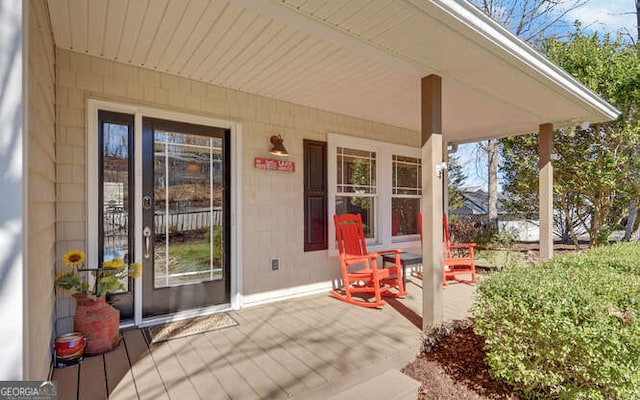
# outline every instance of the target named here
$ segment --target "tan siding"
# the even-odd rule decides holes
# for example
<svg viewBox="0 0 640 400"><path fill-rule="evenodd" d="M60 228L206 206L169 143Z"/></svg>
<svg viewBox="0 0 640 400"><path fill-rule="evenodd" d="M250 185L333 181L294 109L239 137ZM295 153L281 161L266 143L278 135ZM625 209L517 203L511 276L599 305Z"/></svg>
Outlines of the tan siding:
<svg viewBox="0 0 640 400"><path fill-rule="evenodd" d="M242 163L243 169L243 190L241 202L243 217L243 295L252 294L327 281L337 277L339 271L335 260L330 260L326 252L304 253L302 139L326 140L329 132L394 142L399 144L419 146L417 132L254 95L159 72L152 71L65 50L57 49L58 83L59 87L57 151L58 157L58 252L77 246L86 249L85 236L85 178L77 169L85 170L86 98L93 98L147 106L185 113L242 122L243 135ZM291 155L289 159L297 164L295 173L290 174L255 170L253 166L253 158L268 156L269 137L274 134L281 134ZM280 258L281 266L279 271L271 272L270 261L272 257Z"/></svg>
<svg viewBox="0 0 640 400"><path fill-rule="evenodd" d="M38 380L47 378L51 360L51 345L53 336L54 306L54 288L56 215L55 204L56 197L55 176L56 149L55 144L55 58L54 45L47 7L44 0L30 1L29 10L29 35L28 96L29 102L28 125L29 133L28 158L29 162L28 175L28 205L29 215L28 238L28 321L29 369L27 379Z"/></svg>

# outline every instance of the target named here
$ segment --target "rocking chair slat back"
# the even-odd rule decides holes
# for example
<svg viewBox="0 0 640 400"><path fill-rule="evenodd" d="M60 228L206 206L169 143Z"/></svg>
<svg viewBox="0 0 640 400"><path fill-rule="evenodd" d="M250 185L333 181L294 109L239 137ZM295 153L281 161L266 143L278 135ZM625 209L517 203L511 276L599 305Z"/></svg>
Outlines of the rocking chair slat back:
<svg viewBox="0 0 640 400"><path fill-rule="evenodd" d="M338 247L340 254L344 254L361 256L367 254L365 237L362 225L361 214L346 214L342 216L334 216L334 220L336 227L336 232Z"/></svg>

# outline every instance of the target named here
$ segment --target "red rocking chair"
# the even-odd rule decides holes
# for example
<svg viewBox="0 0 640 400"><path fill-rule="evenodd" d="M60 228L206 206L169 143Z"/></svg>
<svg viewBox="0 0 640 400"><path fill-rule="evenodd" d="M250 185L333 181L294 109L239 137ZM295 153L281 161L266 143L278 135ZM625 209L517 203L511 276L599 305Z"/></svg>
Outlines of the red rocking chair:
<svg viewBox="0 0 640 400"><path fill-rule="evenodd" d="M400 258L400 250L392 250L369 253L367 251L361 216L360 214L345 214L340 216L334 215L337 242L340 255L340 264L343 282L343 290L334 290L330 293L338 299L358 306L374 308L383 306L382 297L400 297L406 294L402 279L402 270ZM395 264L384 268L378 266L378 256L395 253ZM373 295L373 302L353 295L360 293ZM391 289L398 290L390 293Z"/></svg>
<svg viewBox="0 0 640 400"><path fill-rule="evenodd" d="M451 244L446 214L443 213L443 273L442 278L444 287L448 285L447 280L451 279L463 283L477 283L475 268L474 249L477 243ZM422 242L422 216L419 212L418 219L420 237ZM471 280L462 280L457 278L456 275L467 275L471 273ZM423 278L423 274L418 274L419 279Z"/></svg>
<svg viewBox="0 0 640 400"><path fill-rule="evenodd" d="M471 243L451 244L446 214L443 213L443 224L444 228L443 245L443 285L448 285L447 280L450 279L464 283L477 283L474 256L474 249L477 243ZM458 275L470 275L472 280L462 280L456 277Z"/></svg>

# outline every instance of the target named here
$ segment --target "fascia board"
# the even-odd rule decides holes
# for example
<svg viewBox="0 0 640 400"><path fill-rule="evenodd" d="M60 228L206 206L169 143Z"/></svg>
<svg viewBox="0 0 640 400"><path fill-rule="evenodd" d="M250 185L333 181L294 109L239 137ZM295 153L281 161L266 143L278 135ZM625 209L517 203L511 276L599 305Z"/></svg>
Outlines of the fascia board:
<svg viewBox="0 0 640 400"><path fill-rule="evenodd" d="M521 62L527 67L533 70L584 102L601 114L605 120L614 120L619 116L620 111L568 73L545 57L467 1L445 0L430 0L430 2L465 25L478 34ZM421 7L410 0L406 0L416 7Z"/></svg>

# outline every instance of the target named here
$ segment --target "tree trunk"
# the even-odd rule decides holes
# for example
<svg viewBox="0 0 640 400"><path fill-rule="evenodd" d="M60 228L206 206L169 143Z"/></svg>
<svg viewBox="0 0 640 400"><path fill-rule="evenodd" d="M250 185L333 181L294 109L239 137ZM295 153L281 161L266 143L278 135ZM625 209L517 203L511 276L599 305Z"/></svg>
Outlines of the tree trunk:
<svg viewBox="0 0 640 400"><path fill-rule="evenodd" d="M636 0L636 8L637 26L637 43L640 43L640 0Z"/></svg>
<svg viewBox="0 0 640 400"><path fill-rule="evenodd" d="M625 229L625 233L623 239L626 241L630 241L633 233L633 229L637 218L638 204L638 200L636 200L631 202L629 206L629 213Z"/></svg>
<svg viewBox="0 0 640 400"><path fill-rule="evenodd" d="M497 206L498 198L497 182L498 164L497 138L489 140L487 151L489 164L488 177L488 209L489 225L491 229L498 230L498 210Z"/></svg>
<svg viewBox="0 0 640 400"><path fill-rule="evenodd" d="M565 216L567 225L571 238L576 249L579 249L579 243L575 229L572 216L568 208L563 204L562 209L562 211Z"/></svg>

